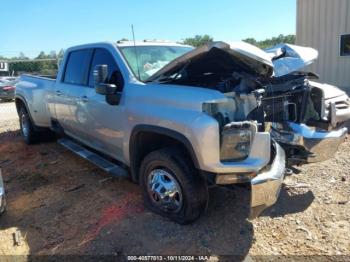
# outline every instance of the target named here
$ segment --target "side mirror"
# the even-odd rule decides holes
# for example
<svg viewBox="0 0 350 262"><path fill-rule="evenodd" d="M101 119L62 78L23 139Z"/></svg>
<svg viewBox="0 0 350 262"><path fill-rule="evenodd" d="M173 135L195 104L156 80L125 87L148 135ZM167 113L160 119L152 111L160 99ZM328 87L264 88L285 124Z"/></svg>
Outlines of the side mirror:
<svg viewBox="0 0 350 262"><path fill-rule="evenodd" d="M106 65L96 65L93 72L94 81L94 85L96 93L103 95L105 95L114 94L116 91L116 86L112 84L108 84L108 66Z"/></svg>
<svg viewBox="0 0 350 262"><path fill-rule="evenodd" d="M106 102L109 104L114 105L118 105L120 101L121 96L121 92L117 92L117 86L114 84L109 84L108 81L108 66L106 65L96 65L93 72L94 81L94 85L96 93L102 95L106 96Z"/></svg>

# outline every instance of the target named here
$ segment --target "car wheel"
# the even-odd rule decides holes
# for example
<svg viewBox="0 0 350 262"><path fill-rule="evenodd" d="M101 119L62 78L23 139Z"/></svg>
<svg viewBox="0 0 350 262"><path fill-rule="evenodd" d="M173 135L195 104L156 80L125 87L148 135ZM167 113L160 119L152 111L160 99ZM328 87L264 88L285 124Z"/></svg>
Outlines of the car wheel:
<svg viewBox="0 0 350 262"><path fill-rule="evenodd" d="M27 111L24 107L21 107L19 111L19 119L21 132L24 139L27 144L32 144L38 141L38 134L34 129L34 127L30 117Z"/></svg>
<svg viewBox="0 0 350 262"><path fill-rule="evenodd" d="M186 157L183 152L175 148L167 148L152 152L146 156L142 162L140 170L140 182L142 186L145 204L149 209L178 223L185 224L192 222L198 218L203 213L207 206L208 200L208 191L205 179L198 173L190 159Z"/></svg>

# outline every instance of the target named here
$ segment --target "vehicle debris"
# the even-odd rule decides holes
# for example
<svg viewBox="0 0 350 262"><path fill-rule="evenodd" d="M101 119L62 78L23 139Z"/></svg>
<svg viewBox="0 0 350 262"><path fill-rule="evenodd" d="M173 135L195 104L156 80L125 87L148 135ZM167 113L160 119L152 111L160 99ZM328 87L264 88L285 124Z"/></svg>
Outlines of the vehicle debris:
<svg viewBox="0 0 350 262"><path fill-rule="evenodd" d="M303 231L307 233L307 238L305 239L312 240L313 238L312 233L307 229L305 227L299 226L298 225L297 230Z"/></svg>
<svg viewBox="0 0 350 262"><path fill-rule="evenodd" d="M109 177L99 180L99 184L102 184L108 181L114 180L113 179L113 177Z"/></svg>
<svg viewBox="0 0 350 262"><path fill-rule="evenodd" d="M12 233L13 239L13 245L16 246L20 246L21 244L21 235L19 230L16 230L16 231Z"/></svg>
<svg viewBox="0 0 350 262"><path fill-rule="evenodd" d="M85 185L86 184L81 184L76 186L75 186L65 190L65 192L72 192L80 189L84 187Z"/></svg>

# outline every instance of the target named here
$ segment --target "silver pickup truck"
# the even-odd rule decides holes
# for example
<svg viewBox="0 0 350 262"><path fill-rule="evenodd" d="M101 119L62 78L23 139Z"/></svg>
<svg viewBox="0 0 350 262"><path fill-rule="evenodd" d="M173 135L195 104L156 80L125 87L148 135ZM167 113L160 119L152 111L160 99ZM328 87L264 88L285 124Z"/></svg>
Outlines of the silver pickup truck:
<svg viewBox="0 0 350 262"><path fill-rule="evenodd" d="M182 44L143 41L139 42L97 43L73 47L67 50L55 79L23 75L17 85L15 98L22 134L28 144L37 142L46 134L54 132L60 136L59 143L116 176L128 176L142 187L146 205L152 210L179 223L188 223L197 219L207 207L208 197L208 185L227 185L239 183L251 183L251 217L257 217L264 209L276 203L284 176L286 166L325 160L332 156L346 136L347 130L343 125L350 117L350 101L347 95L336 87L315 82L317 75L300 70L317 58L317 50L290 45L280 45L265 51L245 43L214 42L195 49Z"/></svg>

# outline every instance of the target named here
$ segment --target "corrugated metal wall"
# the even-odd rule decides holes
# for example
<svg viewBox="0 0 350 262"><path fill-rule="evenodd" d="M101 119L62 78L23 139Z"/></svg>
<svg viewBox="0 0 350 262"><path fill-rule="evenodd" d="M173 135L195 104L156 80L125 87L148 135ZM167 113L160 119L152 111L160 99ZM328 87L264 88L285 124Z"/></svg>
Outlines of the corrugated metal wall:
<svg viewBox="0 0 350 262"><path fill-rule="evenodd" d="M308 69L320 75L321 81L330 83L346 89L350 92L350 56L344 57L340 57L340 34L350 34L350 0L297 0L297 37L296 41L298 45L309 46L316 48L319 52L319 59Z"/></svg>

